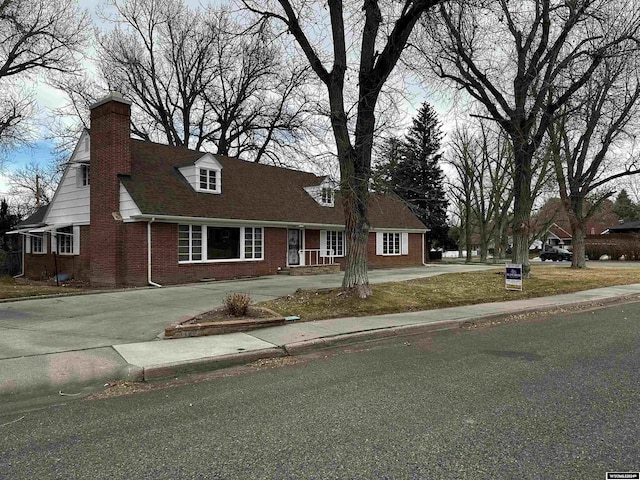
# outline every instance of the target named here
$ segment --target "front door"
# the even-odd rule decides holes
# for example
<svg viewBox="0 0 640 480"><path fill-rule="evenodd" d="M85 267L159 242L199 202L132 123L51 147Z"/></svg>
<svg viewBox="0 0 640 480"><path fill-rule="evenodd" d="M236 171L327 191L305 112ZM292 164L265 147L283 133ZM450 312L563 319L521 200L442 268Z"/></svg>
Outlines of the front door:
<svg viewBox="0 0 640 480"><path fill-rule="evenodd" d="M297 229L288 229L288 254L287 258L289 266L295 266L300 265L300 251L302 247L302 231Z"/></svg>

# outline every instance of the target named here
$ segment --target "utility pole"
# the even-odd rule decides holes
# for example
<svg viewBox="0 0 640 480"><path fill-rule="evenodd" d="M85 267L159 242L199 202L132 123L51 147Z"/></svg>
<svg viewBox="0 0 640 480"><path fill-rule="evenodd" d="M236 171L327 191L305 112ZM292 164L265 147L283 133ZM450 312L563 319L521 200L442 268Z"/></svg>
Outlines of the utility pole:
<svg viewBox="0 0 640 480"><path fill-rule="evenodd" d="M40 175L36 174L36 208L39 209L41 205L40 204L40 185L39 176Z"/></svg>

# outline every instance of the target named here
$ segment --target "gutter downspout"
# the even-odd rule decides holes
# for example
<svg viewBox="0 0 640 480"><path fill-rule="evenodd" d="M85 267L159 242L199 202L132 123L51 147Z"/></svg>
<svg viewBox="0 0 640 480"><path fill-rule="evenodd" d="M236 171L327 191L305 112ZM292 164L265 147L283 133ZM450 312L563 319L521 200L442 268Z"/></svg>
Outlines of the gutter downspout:
<svg viewBox="0 0 640 480"><path fill-rule="evenodd" d="M148 252L148 284L155 287L162 287L161 285L156 283L152 281L152 255L151 246L152 248L151 241L151 224L156 220L154 216L147 224L147 230Z"/></svg>
<svg viewBox="0 0 640 480"><path fill-rule="evenodd" d="M422 265L424 266L428 266L430 265L425 262L425 237L426 233L422 233Z"/></svg>

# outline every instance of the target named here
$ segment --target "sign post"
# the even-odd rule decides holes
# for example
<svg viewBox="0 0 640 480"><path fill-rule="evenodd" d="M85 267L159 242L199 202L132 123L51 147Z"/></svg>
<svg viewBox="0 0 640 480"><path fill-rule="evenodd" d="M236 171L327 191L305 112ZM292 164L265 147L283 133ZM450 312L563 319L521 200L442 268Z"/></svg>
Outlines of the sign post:
<svg viewBox="0 0 640 480"><path fill-rule="evenodd" d="M505 286L507 290L516 290L523 291L523 285L522 264L505 264Z"/></svg>

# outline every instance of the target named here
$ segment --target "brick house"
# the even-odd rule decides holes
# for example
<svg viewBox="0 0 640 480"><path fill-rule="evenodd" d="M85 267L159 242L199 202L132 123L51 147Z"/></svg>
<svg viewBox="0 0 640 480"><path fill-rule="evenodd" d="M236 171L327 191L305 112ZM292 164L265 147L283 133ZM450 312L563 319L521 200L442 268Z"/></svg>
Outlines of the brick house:
<svg viewBox="0 0 640 480"><path fill-rule="evenodd" d="M305 172L265 165L130 138L130 102L115 91L91 107L91 130L83 133L67 165L51 203L21 224L15 232L24 237L23 275L33 278L51 277L56 271L98 286L175 284L208 279L225 279L246 276L276 274L278 270L344 264L345 249L344 218L340 197L327 178ZM371 228L368 245L368 263L373 268L418 265L423 263L426 228L396 197L372 195L369 210Z"/></svg>

